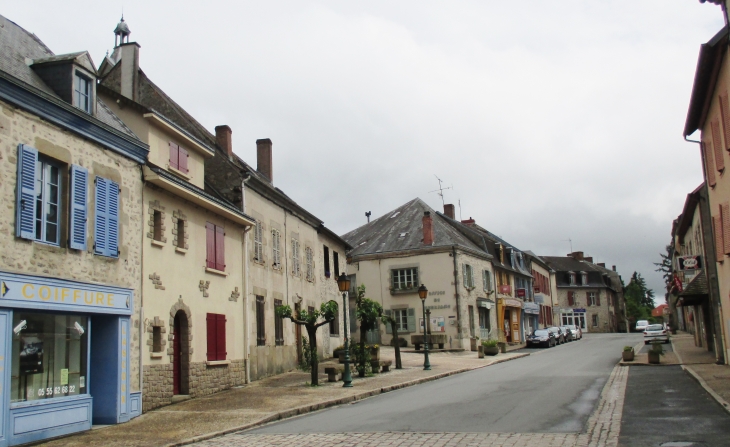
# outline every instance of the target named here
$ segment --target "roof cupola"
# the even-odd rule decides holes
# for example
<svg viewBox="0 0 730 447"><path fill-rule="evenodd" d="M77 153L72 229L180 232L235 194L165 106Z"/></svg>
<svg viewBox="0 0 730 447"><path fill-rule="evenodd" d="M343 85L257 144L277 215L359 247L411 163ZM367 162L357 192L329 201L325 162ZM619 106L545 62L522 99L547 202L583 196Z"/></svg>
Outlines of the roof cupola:
<svg viewBox="0 0 730 447"><path fill-rule="evenodd" d="M114 31L115 37L115 47L120 45L124 43L129 43L129 36L131 32L128 26L124 20L123 15L120 21L117 25Z"/></svg>

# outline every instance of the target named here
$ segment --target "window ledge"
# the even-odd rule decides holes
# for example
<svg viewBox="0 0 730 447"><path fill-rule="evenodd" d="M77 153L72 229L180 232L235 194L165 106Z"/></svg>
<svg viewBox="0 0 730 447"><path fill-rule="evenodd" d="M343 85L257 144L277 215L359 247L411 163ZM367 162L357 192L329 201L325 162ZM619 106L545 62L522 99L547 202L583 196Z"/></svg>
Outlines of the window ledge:
<svg viewBox="0 0 730 447"><path fill-rule="evenodd" d="M177 176L189 181L192 180L193 177L173 167L168 164L167 167L168 171L169 171Z"/></svg>
<svg viewBox="0 0 730 447"><path fill-rule="evenodd" d="M413 293L417 293L417 288L411 288L409 289L405 289L391 290L390 293L392 295L409 294Z"/></svg>
<svg viewBox="0 0 730 447"><path fill-rule="evenodd" d="M151 245L159 247L162 247L166 244L158 240L152 239L151 241Z"/></svg>
<svg viewBox="0 0 730 447"><path fill-rule="evenodd" d="M175 247L175 251L178 253L185 254L188 252L188 249L177 247Z"/></svg>
<svg viewBox="0 0 730 447"><path fill-rule="evenodd" d="M221 360L217 361L206 361L206 365L209 366L226 366L230 364L232 362L229 360Z"/></svg>
<svg viewBox="0 0 730 447"><path fill-rule="evenodd" d="M159 359L163 357L163 352L151 352L150 354L150 358L153 359Z"/></svg>
<svg viewBox="0 0 730 447"><path fill-rule="evenodd" d="M205 267L205 271L208 273L216 274L222 276L229 276L229 273L215 269Z"/></svg>

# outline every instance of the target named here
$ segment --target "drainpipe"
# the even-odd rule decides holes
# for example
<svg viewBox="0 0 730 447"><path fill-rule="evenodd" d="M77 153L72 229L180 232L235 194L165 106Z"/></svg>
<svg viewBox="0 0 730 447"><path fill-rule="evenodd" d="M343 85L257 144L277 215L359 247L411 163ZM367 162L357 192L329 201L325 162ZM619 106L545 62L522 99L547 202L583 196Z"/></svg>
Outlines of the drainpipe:
<svg viewBox="0 0 730 447"><path fill-rule="evenodd" d="M143 340L146 330L144 322L144 309L143 305L144 295L142 291L144 280L144 258L143 253L145 245L145 231L140 231L141 242L140 246L141 250L142 264L140 268L140 303L139 338L140 347L139 348L139 389L141 398L144 400L143 387L143 348L144 344ZM144 212L145 194L146 190L144 176L144 165L140 165L140 171L142 182L142 203L141 212L142 216L140 221L143 225L147 217Z"/></svg>
<svg viewBox="0 0 730 447"><path fill-rule="evenodd" d="M242 264L243 268L243 282L242 287L243 299L244 337L244 359L245 375L244 384L250 384L250 346L249 342L250 320L250 313L248 285L249 274L248 251L247 234L253 227L249 226L243 230L243 250L242 254L243 262ZM249 181L251 177L249 173L242 180L242 193L241 202L242 212L246 214L245 201L245 183Z"/></svg>
<svg viewBox="0 0 730 447"><path fill-rule="evenodd" d="M453 270L454 278L454 283L456 307L457 319L457 331L459 338L460 344L462 344L461 331L461 321L460 308L458 288L459 281L458 280L458 265L456 257L456 246L453 244L452 249L453 264L454 266Z"/></svg>

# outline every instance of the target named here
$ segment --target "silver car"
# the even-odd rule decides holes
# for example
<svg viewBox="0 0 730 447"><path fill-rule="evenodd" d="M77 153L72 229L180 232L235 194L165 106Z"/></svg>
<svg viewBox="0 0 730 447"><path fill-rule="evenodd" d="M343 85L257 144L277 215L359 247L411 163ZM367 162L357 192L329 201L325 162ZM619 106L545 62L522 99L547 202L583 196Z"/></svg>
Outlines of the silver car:
<svg viewBox="0 0 730 447"><path fill-rule="evenodd" d="M582 339L582 332L578 326L574 325L567 325L567 327L570 331L572 335L572 340L577 340Z"/></svg>
<svg viewBox="0 0 730 447"><path fill-rule="evenodd" d="M647 326L644 330L643 335L645 344L648 344L652 342L656 342L669 343L669 334L667 330L663 324L652 324Z"/></svg>

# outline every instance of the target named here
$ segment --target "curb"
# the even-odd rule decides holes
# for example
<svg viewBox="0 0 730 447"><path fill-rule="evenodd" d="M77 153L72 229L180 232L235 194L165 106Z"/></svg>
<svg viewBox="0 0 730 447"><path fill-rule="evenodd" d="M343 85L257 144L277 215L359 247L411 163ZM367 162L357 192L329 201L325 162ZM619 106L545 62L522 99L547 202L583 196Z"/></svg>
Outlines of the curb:
<svg viewBox="0 0 730 447"><path fill-rule="evenodd" d="M302 406L291 409L278 412L251 423L219 431L196 436L176 442L165 444L164 447L176 447L186 445L253 428L272 422L325 409L331 407L346 404L392 391L436 380L458 374L476 370L483 368L529 356L530 352L521 354L516 354L512 357L495 361L489 364L470 368L466 368L450 371L432 376L392 385L345 397Z"/></svg>
<svg viewBox="0 0 730 447"><path fill-rule="evenodd" d="M726 412L730 413L730 404L726 401L711 388L702 377L698 374L689 366L681 365L683 370L689 373L692 378L699 383L706 392L708 392Z"/></svg>

